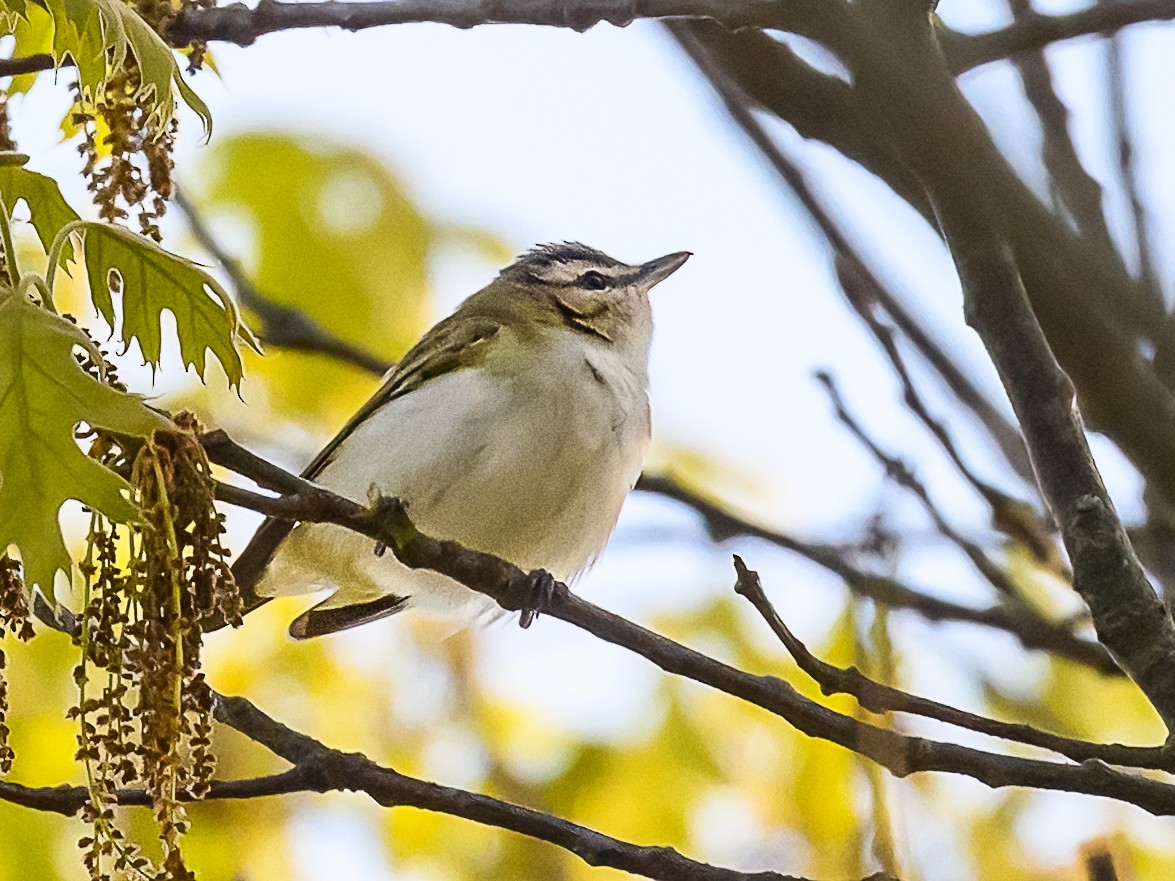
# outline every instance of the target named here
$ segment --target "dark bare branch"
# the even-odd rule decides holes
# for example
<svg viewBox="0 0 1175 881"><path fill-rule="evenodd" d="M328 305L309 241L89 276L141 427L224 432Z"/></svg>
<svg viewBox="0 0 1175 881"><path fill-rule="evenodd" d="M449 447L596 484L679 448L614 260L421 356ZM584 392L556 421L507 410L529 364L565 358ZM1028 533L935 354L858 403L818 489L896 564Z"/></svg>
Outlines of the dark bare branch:
<svg viewBox="0 0 1175 881"><path fill-rule="evenodd" d="M951 70L957 73L1022 52L1036 50L1052 43L1084 36L1113 33L1131 25L1152 21L1167 21L1175 19L1175 0L1126 0L1122 2L1099 4L1065 15L1043 15L1034 13L1003 29L979 35L969 36L944 31L941 37Z"/></svg>
<svg viewBox="0 0 1175 881"><path fill-rule="evenodd" d="M216 8L186 7L175 19L169 31L178 46L199 38L248 45L264 34L300 28L337 27L353 31L373 27L423 22L442 23L463 29L488 24L524 24L586 30L604 22L622 28L640 19L709 19L730 28L774 28L803 34L819 40L833 35L828 24L837 17L830 4L804 0L610 0L571 2L556 0L388 0L381 2L326 2L288 3L277 0L261 0L254 9L238 3Z"/></svg>
<svg viewBox="0 0 1175 881"><path fill-rule="evenodd" d="M1033 312L1007 246L981 225L967 207L944 199L938 206L966 293L968 320L986 345L1024 430L1043 493L1057 521L1073 567L1075 587L1089 607L1100 641L1111 651L1150 700L1170 729L1175 725L1175 623L1149 583L1135 555L1090 452L1071 382L1057 363Z"/></svg>
<svg viewBox="0 0 1175 881"><path fill-rule="evenodd" d="M1140 289L1148 301L1156 332L1162 323L1166 310L1162 288L1152 253L1148 212L1142 198L1134 136L1128 104L1128 89L1125 70L1125 47L1122 33L1116 33L1105 42L1108 101L1108 116L1116 149L1119 181L1128 203L1132 222L1137 275L1140 281ZM1164 373L1163 361L1168 360L1156 352L1156 368L1169 386L1175 385L1170 375ZM1160 334L1156 345L1162 349L1165 342Z"/></svg>
<svg viewBox="0 0 1175 881"><path fill-rule="evenodd" d="M891 578L863 571L851 563L839 549L802 540L780 532L769 530L731 514L699 494L668 478L645 474L638 483L637 490L658 493L687 505L699 514L713 538L720 541L739 536L756 538L795 553L840 577L848 588L856 594L890 608L910 610L933 622L964 622L1012 634L1026 649L1042 650L1079 662L1106 675L1122 675L1121 670L1101 645L1078 637L1062 625L1000 605L982 609L975 609L915 590Z"/></svg>
<svg viewBox="0 0 1175 881"><path fill-rule="evenodd" d="M757 572L749 569L737 554L734 559L737 576L735 590L751 603L771 628L800 668L818 684L825 696L840 693L852 695L861 706L873 713L901 712L921 716L987 735L1045 749L1079 762L1094 759L1117 765L1175 771L1175 754L1165 747L1136 747L1117 744L1099 744L1046 732L1028 725L998 721L917 696L872 680L854 667L842 668L823 661L812 654L783 621L766 596Z"/></svg>
<svg viewBox="0 0 1175 881"><path fill-rule="evenodd" d="M0 78L22 75L52 69L54 65L53 57L46 53L37 53L37 54L0 59Z"/></svg>
<svg viewBox="0 0 1175 881"><path fill-rule="evenodd" d="M926 738L908 736L843 715L806 698L780 678L749 674L681 645L573 595L564 584L555 583L542 614L565 621L602 640L639 654L666 672L688 678L758 706L778 716L803 733L841 745L885 767L899 777L928 770L963 775L990 786L1021 786L1102 796L1133 804L1158 815L1175 815L1175 786L1118 770L1096 759L1072 765L1002 755ZM367 508L314 486L267 463L259 474L242 473L272 488L292 487L300 496L284 508L284 516L345 526L382 544L409 568L428 568L486 595L508 610L520 610L533 602L533 576L504 560L417 532L400 501L379 497ZM242 459L239 448L221 432L213 432L207 445L210 460L232 468Z"/></svg>
<svg viewBox="0 0 1175 881"><path fill-rule="evenodd" d="M1028 501L1008 495L979 477L964 459L945 424L930 413L907 368L892 329L883 324L869 308L860 308L859 313L887 357L903 388L903 399L909 409L935 439L961 476L990 507L994 528L1014 538L1031 551L1038 562L1061 571L1053 529ZM838 275L847 294L852 288L852 279L844 277L846 267L838 260ZM1027 454L1017 431L1016 436L1027 461ZM1032 489L1038 489L1032 479Z"/></svg>
<svg viewBox="0 0 1175 881"><path fill-rule="evenodd" d="M829 394L838 419L874 458L890 479L909 492L918 500L940 534L962 551L981 575L1004 596L1019 600L1019 591L1005 572L990 559L981 547L954 529L930 496L929 492L907 463L887 453L879 447L849 412L831 375L826 372L819 372L815 376Z"/></svg>
<svg viewBox="0 0 1175 881"><path fill-rule="evenodd" d="M1009 463L1024 480L1032 482L1031 466L1019 433L954 361L897 296L875 276L816 193L802 169L784 153L755 117L747 105L747 99L729 79L718 61L711 56L713 40L701 41L697 35L698 29L685 25L672 25L670 30L707 78L724 103L733 120L758 148L828 241L834 253L838 278L850 305L872 330L871 306L880 305L957 398L980 421ZM828 87L838 93L850 91L848 85L835 81ZM826 106L821 113L824 118L835 117ZM924 195L919 188L918 195L924 201Z"/></svg>
<svg viewBox="0 0 1175 881"><path fill-rule="evenodd" d="M1043 160L1053 194L1066 209L1083 235L1094 245L1114 256L1114 247L1105 218L1102 187L1081 162L1070 133L1070 111L1054 88L1053 75L1044 51L1017 53L1011 59L1020 76L1028 101L1036 113L1041 127ZM1017 23L1035 14L1030 0L1007 0L1014 19Z"/></svg>
<svg viewBox="0 0 1175 881"><path fill-rule="evenodd" d="M1030 304L1018 270L1021 265L1040 268L1036 256L1010 248L1004 235L1011 225L1011 201L997 201L992 183L1004 162L942 64L929 22L915 15L898 20L887 6L872 3L871 37L862 39L859 77L863 86L889 115L888 129L932 197L962 280L969 319L987 346L1023 428L1041 488L1058 522L1074 569L1074 586L1086 601L1101 642L1118 658L1170 728L1175 719L1175 624L1143 574L1090 454L1072 385L1053 355L1050 338L1068 351L1065 363L1082 376L1083 404L1091 402L1099 416L1136 422L1128 432L1114 435L1133 458L1163 434L1172 401L1152 373L1148 378L1135 346L1120 336L1110 347L1125 346L1118 356L1139 374L1134 380L1102 386L1105 348L1115 335L1088 303L1078 308L1077 283L1066 299L1066 330L1047 339L1041 329L1047 317L1059 321L1058 303L1039 297ZM1153 408L1130 415L1121 395L1145 388L1157 396ZM1167 462L1145 461L1141 456L1135 460L1149 480L1175 477ZM872 38L884 44L902 40L908 52L882 57ZM963 135L972 150L947 149L947 131ZM1071 348L1080 335L1087 342L1080 354ZM931 139L920 136L927 128L937 134ZM1119 398L1105 396L1116 386Z"/></svg>
<svg viewBox="0 0 1175 881"><path fill-rule="evenodd" d="M515 832L562 847L594 866L605 866L656 879L695 879L699 881L801 881L775 872L745 873L693 861L671 848L634 845L558 817L487 796L410 777L378 765L363 755L338 752L272 719L244 698L218 696L214 707L216 718L295 765L293 773L302 773L302 788L320 792L346 790L363 792L379 804L388 807L408 806L443 813ZM883 881L884 876L872 876L877 881Z"/></svg>
<svg viewBox="0 0 1175 881"><path fill-rule="evenodd" d="M1109 261L1041 203L998 150L981 120L959 91L943 61L929 20L914 8L913 24L896 27L870 17L871 4L853 3L855 15L840 37L854 79L851 86L837 79L823 85L838 93L804 118L803 135L823 139L883 177L901 195L929 215L925 194L911 195L922 184L936 192L945 190L972 204L1008 237L1038 316L1060 360L1077 385L1090 423L1113 439L1160 494L1175 500L1175 400L1138 349L1136 323L1120 305L1133 299L1138 282L1125 272L1119 260ZM797 114L796 81L778 75L778 45L764 35L751 32L730 33L701 21L676 25L690 29L742 91L789 123ZM819 80L824 76L808 68L802 81Z"/></svg>
<svg viewBox="0 0 1175 881"><path fill-rule="evenodd" d="M559 817L484 795L407 776L376 764L361 754L339 752L274 720L244 698L215 695L214 711L217 720L264 746L294 766L279 774L234 781L216 781L199 800L180 792L181 801L201 801L256 798L294 794L346 791L363 792L383 807L416 807L511 831L559 846L594 866L605 866L662 881L804 881L775 872L740 872L691 860L669 847L650 847L628 843ZM90 796L83 786L31 787L0 780L0 800L38 810L72 816L79 812ZM118 805L151 807L151 796L143 790L128 789L117 792ZM877 874L864 881L886 881L887 876Z"/></svg>
<svg viewBox="0 0 1175 881"><path fill-rule="evenodd" d="M357 346L337 337L300 309L278 303L258 290L238 260L226 251L209 229L200 212L182 191L177 190L173 199L187 217L193 236L221 265L233 284L238 300L261 320L260 339L266 344L289 349L322 354L377 375L385 373L392 365Z"/></svg>
<svg viewBox="0 0 1175 881"><path fill-rule="evenodd" d="M932 224L934 215L920 185L889 144L877 136L856 90L845 80L816 70L800 58L791 48L765 33L750 31L733 32L705 21L665 22L665 26L707 77L734 114L747 101L780 117L804 137L828 143L852 160L878 175ZM753 127L745 125L745 115L736 119L760 149L772 143L769 137L757 137ZM729 84L738 88L739 100L730 101ZM774 168L777 164L771 152L764 152Z"/></svg>

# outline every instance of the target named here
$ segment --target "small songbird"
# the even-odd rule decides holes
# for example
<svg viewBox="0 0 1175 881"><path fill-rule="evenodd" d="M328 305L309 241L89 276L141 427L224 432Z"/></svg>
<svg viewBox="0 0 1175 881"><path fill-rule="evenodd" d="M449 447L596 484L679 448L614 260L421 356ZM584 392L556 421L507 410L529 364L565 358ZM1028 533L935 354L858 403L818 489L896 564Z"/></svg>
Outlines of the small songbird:
<svg viewBox="0 0 1175 881"><path fill-rule="evenodd" d="M677 252L640 265L627 265L583 244L567 243L534 247L430 330L386 377L382 386L308 466L302 476L338 494L364 503L372 490L402 499L414 524L422 533L500 557L527 571L542 569L564 582L589 565L605 546L624 500L639 475L650 434L647 369L652 323L648 292L683 265L690 252ZM334 525L266 520L233 568L246 596L268 597L335 588L330 596L292 622L290 635L302 639L350 628L414 606L442 610L464 606L480 595L433 571L407 569L390 554L379 554L371 539Z"/></svg>

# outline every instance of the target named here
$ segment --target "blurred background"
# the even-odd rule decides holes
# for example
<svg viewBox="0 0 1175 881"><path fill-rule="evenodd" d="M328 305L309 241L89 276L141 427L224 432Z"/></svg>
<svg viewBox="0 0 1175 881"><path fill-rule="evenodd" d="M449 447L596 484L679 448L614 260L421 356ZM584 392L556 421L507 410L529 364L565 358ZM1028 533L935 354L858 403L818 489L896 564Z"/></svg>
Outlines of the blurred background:
<svg viewBox="0 0 1175 881"><path fill-rule="evenodd" d="M402 26L351 33L304 31L265 36L248 48L213 45L215 69L191 80L215 119L211 143L201 143L195 118L183 117L176 178L216 238L266 296L304 309L337 334L389 361L534 242L580 240L631 263L687 248L696 256L654 295L656 331L651 364L654 443L647 471L672 477L765 528L821 544L929 594L980 607L994 602L993 588L837 417L816 371L832 375L851 414L882 449L908 462L954 530L981 547L1055 621L1080 613L1080 604L1053 572L991 526L991 511L907 407L892 366L842 294L825 240L666 29L643 23L585 33L525 27ZM468 631L405 615L311 643L291 643L285 629L307 600L278 600L207 643L208 679L219 692L245 695L278 719L339 749L361 751L404 772L522 802L641 844L668 844L718 865L834 879L897 867L904 879L1083 879L1082 849L1112 847L1124 877L1167 878L1175 864L1169 825L1134 808L1074 795L988 789L971 780L924 775L897 781L843 749L804 737L774 717L680 679L551 618L523 633L509 621ZM1156 744L1164 729L1131 684L1028 649L1006 633L879 608L854 596L835 575L765 540L714 541L694 511L657 494L634 493L605 554L576 587L587 599L751 672L781 675L817 696L752 609L733 593L732 552L756 569L783 619L827 661L859 664L929 698L1091 739ZM538 842L418 810L384 810L355 795L328 795L197 805L184 852L203 879L599 879L619 877ZM1159 282L1168 299L1175 267L1166 250L1175 203L1170 106L1174 33L1163 25L1138 25L1110 40L1091 37L1051 46L1046 54L1081 162L1102 185L1109 232L1125 252L1136 234L1110 117L1115 68L1126 77L1126 122ZM1010 410L978 340L965 326L951 258L926 220L856 163L764 116L766 132L799 167L872 267L965 374L1010 418ZM328 358L273 349L250 362L240 398L177 368L154 377L133 349L119 360L124 381L174 407L190 407L249 447L299 469L378 385L378 377ZM48 633L10 655L16 780L47 785L75 779L69 641ZM1005 60L965 73L959 82L1018 171L1048 201L1040 127L1015 67ZM78 878L80 822L0 804L0 877ZM58 128L71 100L63 84L47 76L11 105L14 134L36 170L56 176L77 208L87 204L75 145ZM1036 497L934 375L911 355L912 379L977 476L1015 499ZM1096 456L1126 522L1142 520L1141 479L1112 444L1094 435ZM1006 26L1013 14L998 0L946 0L938 14L962 33ZM232 732L220 732L220 775L228 779L278 769L278 761ZM168 247L214 265L174 208L163 226ZM242 549L259 518L230 511L230 546ZM809 43L791 46L825 71L837 68ZM944 736L934 725L897 720L904 729ZM1072 5L1049 0L1040 11L1063 13ZM841 712L862 713L851 700L832 700Z"/></svg>

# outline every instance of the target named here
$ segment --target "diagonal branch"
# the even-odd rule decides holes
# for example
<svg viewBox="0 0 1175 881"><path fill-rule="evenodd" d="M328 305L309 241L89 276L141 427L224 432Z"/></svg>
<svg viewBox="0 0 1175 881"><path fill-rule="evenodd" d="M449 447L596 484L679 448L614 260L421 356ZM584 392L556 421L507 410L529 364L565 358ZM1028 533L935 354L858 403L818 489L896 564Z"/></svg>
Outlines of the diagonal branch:
<svg viewBox="0 0 1175 881"><path fill-rule="evenodd" d="M758 573L748 569L741 558L735 554L733 559L737 574L735 590L749 601L764 619L802 670L818 684L825 696L840 693L852 695L863 708L873 713L904 712L935 720L987 735L1049 750L1079 762L1094 759L1117 765L1175 771L1175 753L1164 747L1135 747L1116 744L1099 744L1046 732L1028 725L998 721L908 693L872 680L854 667L841 668L820 660L796 637L771 604L762 587Z"/></svg>
<svg viewBox="0 0 1175 881"><path fill-rule="evenodd" d="M200 213L182 190L174 193L174 200L184 213L195 238L220 264L233 283L234 290L240 303L258 316L262 324L260 335L262 343L295 350L322 354L375 374L382 374L393 366L364 350L332 334L310 316L299 309L278 303L258 290L238 260L228 253L211 232Z"/></svg>
<svg viewBox="0 0 1175 881"><path fill-rule="evenodd" d="M1133 24L1175 20L1175 0L1124 0L1124 2L1097 4L1069 14L1057 15L1029 14L1003 29L978 35L965 35L944 29L940 29L940 37L951 71L957 74L978 66L1023 52L1037 50L1052 43L1084 36L1111 34Z"/></svg>
<svg viewBox="0 0 1175 881"><path fill-rule="evenodd" d="M1067 208L1077 227L1091 244L1116 257L1103 206L1103 191L1099 182L1082 164L1070 132L1071 113L1055 88L1052 72L1044 51L1017 53L1010 59L1018 72L1028 100L1039 120L1042 140L1042 158L1053 194ZM1018 22L1035 14L1030 0L1007 0L1013 19Z"/></svg>
<svg viewBox="0 0 1175 881"><path fill-rule="evenodd" d="M638 481L637 490L657 493L687 505L701 516L712 538L721 541L738 536L756 538L797 554L840 577L851 591L887 607L912 610L930 621L955 621L975 624L1011 634L1027 649L1039 649L1079 662L1106 675L1123 675L1117 665L1100 644L1077 637L1066 627L1003 605L980 609L965 606L915 590L891 578L863 571L849 562L835 547L805 541L784 533L769 530L734 515L670 478L645 474Z"/></svg>
<svg viewBox="0 0 1175 881"><path fill-rule="evenodd" d="M1120 183L1130 207L1137 263L1137 274L1157 316L1156 321L1161 320L1165 310L1162 286L1152 252L1148 213L1141 194L1142 184L1128 101L1126 46L1121 33L1116 33L1106 41L1106 64L1109 95L1108 115L1115 142Z"/></svg>
<svg viewBox="0 0 1175 881"><path fill-rule="evenodd" d="M835 256L837 276L849 304L873 332L871 308L875 302L886 312L956 397L982 424L1009 463L1024 480L1032 482L1031 467L1018 432L921 324L896 294L885 286L870 269L817 194L804 171L779 146L748 107L749 97L732 81L714 55L712 41L702 41L694 28L670 25L669 30L706 77L724 104L732 119L760 151L828 242ZM828 112L828 102L817 99L822 121L836 115ZM786 119L807 137L817 136L804 129L792 114ZM828 88L848 94L849 86L833 79ZM772 46L769 51L799 61L784 47ZM811 94L806 86L796 90L800 94ZM852 154L838 143L837 147L852 159Z"/></svg>
<svg viewBox="0 0 1175 881"><path fill-rule="evenodd" d="M693 650L574 596L563 583L552 585L543 613L571 624L600 639L639 654L668 673L688 678L769 711L805 734L832 742L874 761L899 776L930 770L967 776L992 787L1017 786L1098 795L1130 803L1157 815L1175 815L1175 785L1120 771L1094 760L1072 765L1008 756L925 738L909 736L837 713L807 698L778 677L749 674ZM295 495L277 500L222 485L221 499L256 504L262 513L347 527L387 547L406 567L430 569L493 599L505 609L518 610L534 603L534 577L504 560L417 532L399 499L376 498L368 508L317 487L237 447L220 431L205 436L209 459L252 478L268 488L292 491Z"/></svg>
<svg viewBox="0 0 1175 881"><path fill-rule="evenodd" d="M1031 308L1012 257L1003 242L983 227L966 207L944 200L938 207L965 291L967 318L987 347L1023 428L1042 491L1058 523L1072 563L1074 586L1088 605L1100 640L1116 656L1171 729L1175 723L1175 623L1146 578L1099 474L1088 445L1072 384L1056 361Z"/></svg>
<svg viewBox="0 0 1175 881"><path fill-rule="evenodd" d="M350 790L363 792L384 807L408 806L448 814L543 840L574 853L590 865L609 867L655 879L694 879L698 881L801 881L775 872L746 873L693 861L671 848L634 845L561 818L488 796L409 777L376 764L363 755L342 753L277 722L242 697L217 697L214 707L216 718L295 765L293 770L303 774L307 788L316 791ZM876 875L874 881L883 881L884 876Z"/></svg>
<svg viewBox="0 0 1175 881"><path fill-rule="evenodd" d="M1008 237L1039 318L1058 356L1079 389L1086 411L1096 426L1115 441L1160 494L1175 500L1175 399L1138 351L1136 331L1121 304L1132 300L1131 288L1138 286L1118 261L1108 261L1043 205L999 151L982 121L962 96L941 57L931 25L921 6L878 2L853 2L854 17L839 39L849 47L840 53L851 69L852 85L839 80L821 84L829 94L820 106L824 117L806 111L802 135L823 139L878 174L914 206L929 213L925 192L911 196L921 179L928 188L946 190L971 203ZM778 84L777 43L759 32L731 33L703 22L680 22L673 27L689 29L709 49L718 45L717 62L742 90L790 124L807 104L797 98L795 77ZM874 10L909 9L919 33L875 19ZM809 68L803 72L804 81L829 79Z"/></svg>
<svg viewBox="0 0 1175 881"><path fill-rule="evenodd" d="M1021 601L1020 592L1009 576L992 561L978 544L959 533L949 522L931 497L928 490L907 463L883 451L849 412L831 375L824 371L816 373L816 378L825 388L832 402L837 418L874 458L889 478L913 495L919 502L939 533L961 550L980 574L999 592L1017 602Z"/></svg>
<svg viewBox="0 0 1175 881"><path fill-rule="evenodd" d="M933 201L963 286L967 319L985 344L1021 424L1043 494L1059 526L1074 570L1074 585L1088 605L1101 642L1117 657L1172 731L1175 720L1175 625L1140 567L1090 453L1072 381L1057 361L1064 356L1065 335L1045 336L1049 305L1039 297L1030 304L1021 273L1029 281L1036 257L1013 247L1007 222L1011 201L998 206L985 190L1004 163L944 67L929 20L915 10L870 0L870 37L861 36L859 78L881 111L892 113L888 129ZM1084 350L1069 349L1065 367L1083 378L1082 391L1090 389L1111 356L1104 348L1115 334L1092 313L1076 315L1079 296L1067 298L1068 320L1083 327ZM1118 365L1131 364L1156 396L1155 408L1140 410L1133 418L1151 420L1126 436L1114 435L1133 458L1165 431L1160 410L1175 419L1174 401L1129 343ZM1116 383L1084 399L1099 414L1123 407L1126 388L1139 392L1144 387ZM921 135L921 131L962 133L975 150L962 154L947 142ZM886 54L877 47L900 42L909 48L903 55ZM1150 463L1175 483L1168 461ZM1135 457L1148 480L1160 477L1148 464ZM1110 348L1127 343L1121 336Z"/></svg>

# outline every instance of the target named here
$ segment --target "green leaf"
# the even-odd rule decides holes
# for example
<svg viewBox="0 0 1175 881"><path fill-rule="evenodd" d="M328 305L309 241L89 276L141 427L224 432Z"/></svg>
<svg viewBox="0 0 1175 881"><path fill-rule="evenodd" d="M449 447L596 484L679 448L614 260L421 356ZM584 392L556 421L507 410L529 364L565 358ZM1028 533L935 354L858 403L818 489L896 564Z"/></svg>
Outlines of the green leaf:
<svg viewBox="0 0 1175 881"><path fill-rule="evenodd" d="M94 304L109 325L115 328L115 313L112 293L119 292L122 298L122 323L119 333L126 346L135 339L146 362L158 367L161 357L161 314L165 309L175 316L181 357L185 366L193 366L203 379L206 363L206 350L210 350L222 366L232 386L237 387L244 371L238 346L242 341L256 349L257 345L250 332L241 323L234 303L217 281L197 265L163 249L153 241L121 227L93 222L75 226L82 236L86 269Z"/></svg>
<svg viewBox="0 0 1175 881"><path fill-rule="evenodd" d="M14 36L15 41L11 51L11 57L24 57L52 51L53 21L47 10L35 3L31 4L5 2L6 31ZM39 73L30 73L13 77L5 91L9 96L27 92L35 81Z"/></svg>
<svg viewBox="0 0 1175 881"><path fill-rule="evenodd" d="M31 223L47 253L58 233L68 224L80 218L64 199L56 182L51 178L15 165L0 162L0 196L10 212L14 209L17 202L23 200L27 205L31 214ZM67 242L61 250L60 262L64 266L73 256L71 245Z"/></svg>
<svg viewBox="0 0 1175 881"><path fill-rule="evenodd" d="M119 476L82 452L73 434L79 423L132 435L145 435L154 430L172 427L169 421L143 404L140 398L114 389L93 378L74 360L74 349L82 347L100 359L88 337L73 324L37 306L22 295L8 289L0 291L0 551L14 544L20 549L26 584L38 586L51 599L56 571L69 571L71 562L57 518L63 502L73 498L120 522L135 518L138 510L125 495L130 486Z"/></svg>
<svg viewBox="0 0 1175 881"><path fill-rule="evenodd" d="M27 3L23 0L0 0L0 24L2 24L4 33L12 33L16 26L15 21L16 17L23 17L27 16Z"/></svg>
<svg viewBox="0 0 1175 881"><path fill-rule="evenodd" d="M67 54L74 59L83 93L91 99L99 95L111 72L124 66L128 52L135 58L142 76L141 96L146 97L152 106L147 125L159 132L174 116L176 101L183 100L200 118L207 138L211 130L211 117L207 106L184 81L175 55L163 40L125 0L44 0L53 19L54 31L51 51L58 66Z"/></svg>

